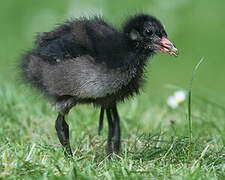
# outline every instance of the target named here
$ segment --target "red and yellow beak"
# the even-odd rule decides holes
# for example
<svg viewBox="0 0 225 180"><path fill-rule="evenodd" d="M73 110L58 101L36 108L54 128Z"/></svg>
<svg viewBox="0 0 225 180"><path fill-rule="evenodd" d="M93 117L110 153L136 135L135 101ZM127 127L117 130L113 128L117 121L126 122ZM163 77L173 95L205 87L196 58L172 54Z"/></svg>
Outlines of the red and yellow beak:
<svg viewBox="0 0 225 180"><path fill-rule="evenodd" d="M165 53L167 53L171 55L176 57L177 55L178 57L178 49L165 37L161 38L163 39L158 43L160 45L160 49L159 50Z"/></svg>

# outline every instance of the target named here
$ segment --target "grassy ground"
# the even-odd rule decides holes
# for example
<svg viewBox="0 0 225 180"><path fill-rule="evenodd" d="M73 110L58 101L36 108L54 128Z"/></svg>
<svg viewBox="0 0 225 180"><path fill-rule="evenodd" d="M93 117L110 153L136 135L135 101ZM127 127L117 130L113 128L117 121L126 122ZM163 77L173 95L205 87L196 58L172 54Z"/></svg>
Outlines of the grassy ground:
<svg viewBox="0 0 225 180"><path fill-rule="evenodd" d="M193 133L191 157L187 156L189 152L188 133L187 107L186 103L175 110L170 109L166 103L166 97L158 97L151 100L148 94L144 93L140 96L119 106L119 111L121 116L122 136L122 153L118 156L115 155L111 162L106 158L105 150L107 133L106 122L101 137L97 135L98 116L99 110L91 107L93 106L79 106L73 109L67 119L70 126L70 135L73 151L75 155L73 160L70 161L64 158L61 147L58 141L54 127L54 122L56 118L56 110L40 96L33 96L34 91L25 89L22 85L18 87L17 82L13 83L9 83L3 80L0 89L0 100L1 104L0 113L0 150L1 154L0 163L0 177L4 179L98 179L210 179L225 179L225 155L224 151L225 135L225 108L220 106L197 95L193 94Z"/></svg>

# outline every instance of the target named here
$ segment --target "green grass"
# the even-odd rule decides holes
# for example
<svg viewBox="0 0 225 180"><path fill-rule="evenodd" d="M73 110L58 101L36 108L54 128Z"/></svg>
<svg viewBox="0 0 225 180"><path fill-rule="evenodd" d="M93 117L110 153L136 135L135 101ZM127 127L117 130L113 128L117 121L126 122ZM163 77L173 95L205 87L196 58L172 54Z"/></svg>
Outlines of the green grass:
<svg viewBox="0 0 225 180"><path fill-rule="evenodd" d="M195 67L192 73L192 77L190 81L190 84L188 92L188 119L189 127L188 125L189 133L189 150L188 155L189 153L189 160L191 160L192 152L192 88L194 79L198 69L201 64L204 60L204 58L201 58L197 65Z"/></svg>
<svg viewBox="0 0 225 180"><path fill-rule="evenodd" d="M107 128L106 123L101 136L97 136L98 115L100 110L85 105L75 107L67 118L70 128L70 135L72 147L75 157L70 161L65 159L54 128L54 124L56 117L56 112L49 102L48 104L42 96L33 95L34 91L24 88L24 86L19 86L17 82L12 83L3 80L0 89L0 100L1 104L0 113L0 150L1 154L0 165L0 177L4 179L98 179L210 179L225 179L225 155L224 151L225 135L225 108L216 104L217 103L202 98L193 92L192 107L192 155L190 160L189 155L189 141L188 137L189 133L187 116L188 108L186 103L174 110L169 108L166 103L167 96L158 97L151 100L146 92L141 95L124 104L119 105L119 111L121 116L122 136L122 152L118 157L116 154L110 162L106 157L105 149L107 136ZM168 89L168 95L174 90Z"/></svg>

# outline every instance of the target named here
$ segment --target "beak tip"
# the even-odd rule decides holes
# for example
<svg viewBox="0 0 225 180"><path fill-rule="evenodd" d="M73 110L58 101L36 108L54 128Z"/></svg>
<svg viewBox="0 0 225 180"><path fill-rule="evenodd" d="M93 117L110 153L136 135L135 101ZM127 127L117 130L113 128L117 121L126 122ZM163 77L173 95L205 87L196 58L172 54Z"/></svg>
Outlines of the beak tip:
<svg viewBox="0 0 225 180"><path fill-rule="evenodd" d="M179 53L178 49L174 47L175 48L171 49L171 51L175 57L178 57Z"/></svg>
<svg viewBox="0 0 225 180"><path fill-rule="evenodd" d="M161 50L162 51L167 53L175 57L177 57L179 53L178 49L172 44L174 43L172 43L165 37L163 37L159 44L163 47Z"/></svg>

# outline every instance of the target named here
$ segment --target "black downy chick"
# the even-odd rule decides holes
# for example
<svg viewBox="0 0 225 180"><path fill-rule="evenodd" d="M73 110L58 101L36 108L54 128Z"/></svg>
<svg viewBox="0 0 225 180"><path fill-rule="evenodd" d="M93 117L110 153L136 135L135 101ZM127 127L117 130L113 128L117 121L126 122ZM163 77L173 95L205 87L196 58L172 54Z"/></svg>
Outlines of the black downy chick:
<svg viewBox="0 0 225 180"><path fill-rule="evenodd" d="M130 17L125 24L122 32L107 24L103 19L95 17L92 19L83 18L74 20L61 25L52 31L44 33L37 37L34 48L23 58L22 65L23 73L28 82L41 89L44 94L54 99L58 113L55 126L59 140L65 150L65 154L71 156L72 154L69 141L69 127L64 118L69 112L71 108L80 103L90 103L101 107L99 132L102 128L104 112L106 112L109 127L107 145L107 153L109 156L114 152L118 153L121 145L120 140L120 120L117 109L117 103L139 92L139 88L143 85L143 71L149 57L160 51L167 53L173 56L178 56L178 51L172 43L167 39L167 35L160 21L151 15L141 14Z"/></svg>

